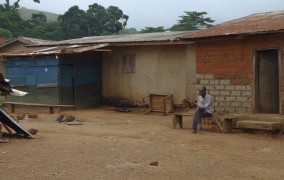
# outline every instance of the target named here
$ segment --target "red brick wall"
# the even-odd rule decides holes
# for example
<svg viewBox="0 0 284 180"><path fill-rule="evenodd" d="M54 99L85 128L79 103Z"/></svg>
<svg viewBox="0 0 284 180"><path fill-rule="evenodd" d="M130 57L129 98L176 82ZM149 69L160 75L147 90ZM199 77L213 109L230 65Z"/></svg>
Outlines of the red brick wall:
<svg viewBox="0 0 284 180"><path fill-rule="evenodd" d="M252 54L249 50L244 48L242 41L238 40L225 40L227 41L207 42L198 43L197 48L197 64L196 62L197 73L218 74L237 74L244 73L246 74L251 73L252 62L251 60Z"/></svg>
<svg viewBox="0 0 284 180"><path fill-rule="evenodd" d="M273 48L278 48L281 52L281 60L284 61L284 34L280 34L276 35L263 35L252 37L246 37L235 39L219 40L215 40L204 42L198 42L196 45L196 62L197 84L202 84L210 87L209 89L217 98L215 105L216 109L220 111L240 112L251 112L253 109L253 77L254 69L253 65L254 59L254 51L259 50ZM282 65L281 77L282 85L282 97L284 97L284 65ZM243 99L239 103L235 103L237 99ZM240 98L245 96L247 98Z"/></svg>

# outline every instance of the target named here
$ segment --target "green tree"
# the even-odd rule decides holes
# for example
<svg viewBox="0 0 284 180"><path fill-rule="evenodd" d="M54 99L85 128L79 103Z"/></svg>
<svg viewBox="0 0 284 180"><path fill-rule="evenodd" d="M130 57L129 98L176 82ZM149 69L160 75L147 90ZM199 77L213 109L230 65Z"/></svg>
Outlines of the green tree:
<svg viewBox="0 0 284 180"><path fill-rule="evenodd" d="M163 26L158 26L160 27L146 27L139 32L144 33L160 32L165 32L166 31Z"/></svg>
<svg viewBox="0 0 284 180"><path fill-rule="evenodd" d="M110 6L106 8L96 3L90 5L87 11L82 10L77 6L72 7L66 12L57 19L62 27L62 28L65 33L65 39L74 38L79 38L85 36L101 35L118 33L121 30L127 25L128 16L122 13L124 12L118 8L114 6Z"/></svg>
<svg viewBox="0 0 284 180"><path fill-rule="evenodd" d="M19 5L20 1L21 0L16 0L15 2L11 4L10 1L11 0L4 0L7 2L2 5L0 5L0 12L1 10L5 10L16 9L20 7ZM34 2L39 3L40 3L40 0L33 0Z"/></svg>
<svg viewBox="0 0 284 180"><path fill-rule="evenodd" d="M127 22L129 18L129 16L124 14L122 10L115 6L110 6L106 9L107 17L105 24L105 30L103 31L109 31L107 32L118 34L118 32L124 28L127 24Z"/></svg>
<svg viewBox="0 0 284 180"><path fill-rule="evenodd" d="M8 38L12 38L13 37L9 30L6 30L2 28L0 28L0 37Z"/></svg>
<svg viewBox="0 0 284 180"><path fill-rule="evenodd" d="M74 6L70 8L69 9L69 10L62 15L59 16L58 20L64 32L64 38L68 39L73 38L78 38L84 36L88 33L89 29L88 28L88 20L89 18L84 10L79 9L79 7L78 6Z"/></svg>
<svg viewBox="0 0 284 180"><path fill-rule="evenodd" d="M33 31L34 33L34 31L37 27L47 23L47 19L45 15L43 13L40 13L36 14L32 14L32 16L30 20L28 20L24 21L25 32L24 30L23 35L26 35L28 31L28 33L29 33Z"/></svg>
<svg viewBox="0 0 284 180"><path fill-rule="evenodd" d="M125 28L121 30L117 33L120 34L135 34L140 33L134 28Z"/></svg>
<svg viewBox="0 0 284 180"><path fill-rule="evenodd" d="M0 12L0 23L1 21L0 28L2 28L8 30L12 33L13 36L17 36L18 35L22 32L24 31L24 22L20 16L20 15L17 10L18 9L11 9L8 11L4 11Z"/></svg>
<svg viewBox="0 0 284 180"><path fill-rule="evenodd" d="M198 30L210 27L215 20L212 20L212 19L208 17L204 17L209 13L205 12L189 11L186 11L185 14L187 15L178 16L182 19L178 20L178 23L174 25L169 29L172 31L177 31L194 30Z"/></svg>
<svg viewBox="0 0 284 180"><path fill-rule="evenodd" d="M45 39L54 40L63 40L63 33L62 28L59 23L60 22L51 22L47 23L44 23L28 30L24 33L24 36L29 36L35 38Z"/></svg>
<svg viewBox="0 0 284 180"><path fill-rule="evenodd" d="M102 6L96 3L89 5L89 9L86 11L88 19L89 24L87 36L93 35L99 35L103 34L104 30L104 25L106 21L107 17L106 9Z"/></svg>
<svg viewBox="0 0 284 180"><path fill-rule="evenodd" d="M31 21L31 23L35 26L41 25L42 24L47 23L47 19L45 15L46 14L40 13L36 14L32 14Z"/></svg>
<svg viewBox="0 0 284 180"><path fill-rule="evenodd" d="M89 35L114 34L112 33L118 34L118 32L124 28L127 24L128 16L124 14L122 10L115 6L109 6L108 8L104 8L104 7L96 3L89 5L89 9L87 10L87 14L89 18L90 25L90 29Z"/></svg>
<svg viewBox="0 0 284 180"><path fill-rule="evenodd" d="M0 4L0 28L10 31L10 32L13 36L17 36L22 34L26 29L25 24L26 26L26 24L22 18L21 19L20 15L18 11L19 5L20 0L16 0L15 2L11 4L10 1L11 0L5 0L5 2L4 4ZM41 2L38 0L32 0L35 2Z"/></svg>

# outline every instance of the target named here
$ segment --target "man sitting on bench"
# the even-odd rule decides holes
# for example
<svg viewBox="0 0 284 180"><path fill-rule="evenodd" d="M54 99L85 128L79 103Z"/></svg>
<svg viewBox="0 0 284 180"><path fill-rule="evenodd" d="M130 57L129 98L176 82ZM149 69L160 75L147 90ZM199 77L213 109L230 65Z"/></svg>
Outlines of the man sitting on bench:
<svg viewBox="0 0 284 180"><path fill-rule="evenodd" d="M192 133L195 134L197 133L197 126L199 122L201 125L202 117L210 117L212 116L214 111L213 102L213 97L208 94L206 94L206 88L207 87L203 86L199 89L200 96L198 97L197 104L197 110L194 116L193 122L192 125Z"/></svg>

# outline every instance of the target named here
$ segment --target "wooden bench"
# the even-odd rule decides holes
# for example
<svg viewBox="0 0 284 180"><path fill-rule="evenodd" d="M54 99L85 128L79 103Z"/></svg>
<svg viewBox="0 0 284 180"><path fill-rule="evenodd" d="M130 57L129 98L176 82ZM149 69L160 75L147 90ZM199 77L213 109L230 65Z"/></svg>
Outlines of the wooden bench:
<svg viewBox="0 0 284 180"><path fill-rule="evenodd" d="M34 103L20 102L4 102L3 104L11 105L11 113L15 113L15 109L16 105L30 106L43 107L48 107L49 109L50 114L54 114L54 108L59 108L63 107L72 108L76 107L73 105L63 105L47 104Z"/></svg>
<svg viewBox="0 0 284 180"><path fill-rule="evenodd" d="M208 121L211 122L209 121L215 122L217 126L218 126L221 131L225 130L224 129L219 119L213 116L209 116L211 117L203 117L202 120L204 125L206 121Z"/></svg>
<svg viewBox="0 0 284 180"><path fill-rule="evenodd" d="M177 112L179 113L171 113L169 114L173 115L173 128L176 129L176 125L179 124L179 126L182 130L183 126L183 116L191 116L193 117L193 115L188 113Z"/></svg>
<svg viewBox="0 0 284 180"><path fill-rule="evenodd" d="M173 128L176 129L176 125L179 124L179 126L182 130L183 126L183 116L192 116L193 118L194 114L192 114L179 112L177 113L171 113L169 114L173 115ZM209 121L213 121L212 120L217 124L219 128L223 131L223 128L221 124L218 119L214 118L214 116L210 116L212 117L206 117L204 118L203 116L202 120L204 124L205 120ZM201 127L202 129L202 124Z"/></svg>

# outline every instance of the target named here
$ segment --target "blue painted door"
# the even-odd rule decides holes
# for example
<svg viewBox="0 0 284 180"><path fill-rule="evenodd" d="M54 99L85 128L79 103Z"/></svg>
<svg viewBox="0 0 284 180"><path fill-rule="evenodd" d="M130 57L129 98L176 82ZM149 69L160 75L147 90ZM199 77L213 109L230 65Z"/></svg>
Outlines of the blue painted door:
<svg viewBox="0 0 284 180"><path fill-rule="evenodd" d="M88 65L81 65L75 66L74 72L75 72L74 78L75 76L74 84L75 86L74 91L75 103L76 107L80 108L95 107L100 105L101 103L102 96L101 85L101 67L99 63L95 64L95 63Z"/></svg>
<svg viewBox="0 0 284 180"><path fill-rule="evenodd" d="M71 99L71 95L73 96L72 100L74 105L75 105L76 109L80 109L91 108L101 105L102 97L102 87L101 64L101 54L93 53L86 54L72 55L68 55L60 57L60 62L62 71L61 75L62 83L62 102L70 103ZM73 86L72 92L69 87Z"/></svg>
<svg viewBox="0 0 284 180"><path fill-rule="evenodd" d="M74 103L74 72L73 65L61 65L61 75L60 73L61 86L60 91L61 89L61 104L69 105L73 105Z"/></svg>

